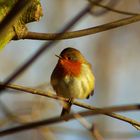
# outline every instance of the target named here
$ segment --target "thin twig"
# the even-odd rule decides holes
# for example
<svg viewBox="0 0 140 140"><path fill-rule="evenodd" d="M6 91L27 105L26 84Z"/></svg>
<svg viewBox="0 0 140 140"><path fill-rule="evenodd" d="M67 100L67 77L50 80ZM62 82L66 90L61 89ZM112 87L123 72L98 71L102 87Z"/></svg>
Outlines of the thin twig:
<svg viewBox="0 0 140 140"><path fill-rule="evenodd" d="M91 14L95 16L97 15L98 17L98 12L96 11L95 13L94 9L96 8L96 5L90 9L89 14ZM95 0L95 2L100 3L104 0ZM106 9L106 11L107 11L107 10ZM100 13L99 14L100 16ZM101 12L101 14L102 14L102 13Z"/></svg>
<svg viewBox="0 0 140 140"><path fill-rule="evenodd" d="M91 128L92 132L93 136L94 135L96 140L104 140L103 136L101 135L97 128L96 124L93 124L92 126L92 130Z"/></svg>
<svg viewBox="0 0 140 140"><path fill-rule="evenodd" d="M36 95L40 95L42 96L51 98L59 100L66 101L66 102L70 100L69 99L61 97L45 91L39 89L35 89L27 87L17 85L11 84L7 85L6 84L6 88L9 88L22 91ZM135 127L135 126L139 127L138 126L140 127L140 122L138 122L134 120L124 116L118 114L112 113L102 113L105 115L121 120L129 123L133 126ZM89 109L94 111L97 110L97 111L101 109L99 108L97 108L93 106L83 103L79 102L75 100L74 99L73 104L84 108ZM2 85L1 83L0 86Z"/></svg>
<svg viewBox="0 0 140 140"><path fill-rule="evenodd" d="M132 139L130 140L135 139L139 139L140 135L140 131L136 131L136 132L128 130L129 131L123 130L121 129L117 131L113 131L113 129L111 130L103 130L102 132L104 137L108 140L109 139L110 140L114 139L112 140L116 139L114 140L121 140L119 139L123 140L127 140Z"/></svg>
<svg viewBox="0 0 140 140"><path fill-rule="evenodd" d="M81 125L82 123L82 127L83 126L90 131L91 131L91 129L92 125L83 117L79 114L78 113L74 114L76 113L72 111L72 113L73 113L75 118L80 122Z"/></svg>
<svg viewBox="0 0 140 140"><path fill-rule="evenodd" d="M103 138L95 125L94 123L93 125L90 123L83 117L79 114L77 113L78 114L74 114L74 116L80 123L81 125L82 123L82 127L83 126L88 130L90 131L93 137L97 140L103 140Z"/></svg>
<svg viewBox="0 0 140 140"><path fill-rule="evenodd" d="M81 37L94 34L98 33L112 29L126 25L137 22L138 21L140 21L140 15L135 15L137 16L131 16L133 17L126 18L105 24L94 27L89 28L81 30L74 31L70 32L66 32L61 35L62 36L58 38L58 40L69 39L80 37ZM32 32L28 32L23 38L23 39L27 39L44 40L54 40L57 38L55 37L61 34L59 33L40 33Z"/></svg>
<svg viewBox="0 0 140 140"><path fill-rule="evenodd" d="M103 8L101 10L97 10L95 9L94 11L93 7L90 11L90 13L94 16L102 16L107 13L110 12L109 10L101 7L99 8ZM114 8L120 0L115 1L109 0L109 1L106 5L109 7ZM96 1L94 0L94 2L98 2L100 5L102 1L105 1L103 0L100 2L97 1L99 0ZM95 5L96 7L98 6L96 5ZM93 9L93 10L92 11L92 9Z"/></svg>
<svg viewBox="0 0 140 140"><path fill-rule="evenodd" d="M74 119L74 114L68 114L62 117L58 116L60 117L55 117L48 119L43 120L29 123L24 125L18 126L11 128L0 131L0 136L3 136L19 132L26 130L32 129L38 127L46 125L48 125L61 122L65 120L69 120ZM112 107L102 108L97 110L91 111L78 112L78 114L82 115L83 116L88 116L100 114L108 114L112 112L116 112L121 111L125 112L126 111L130 111L139 110L140 108L140 104L138 104L134 105L120 106Z"/></svg>
<svg viewBox="0 0 140 140"><path fill-rule="evenodd" d="M93 6L93 4L99 7L101 7L110 11L121 14L128 15L139 15L139 13L136 13L124 11L115 9L112 8L101 4L92 0L88 0Z"/></svg>

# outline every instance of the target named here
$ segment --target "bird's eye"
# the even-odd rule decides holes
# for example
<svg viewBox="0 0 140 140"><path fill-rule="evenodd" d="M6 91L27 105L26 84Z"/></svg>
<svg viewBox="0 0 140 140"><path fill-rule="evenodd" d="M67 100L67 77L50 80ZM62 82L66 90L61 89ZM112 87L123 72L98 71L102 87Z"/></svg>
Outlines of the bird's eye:
<svg viewBox="0 0 140 140"><path fill-rule="evenodd" d="M69 56L66 58L69 60L71 60L71 57Z"/></svg>

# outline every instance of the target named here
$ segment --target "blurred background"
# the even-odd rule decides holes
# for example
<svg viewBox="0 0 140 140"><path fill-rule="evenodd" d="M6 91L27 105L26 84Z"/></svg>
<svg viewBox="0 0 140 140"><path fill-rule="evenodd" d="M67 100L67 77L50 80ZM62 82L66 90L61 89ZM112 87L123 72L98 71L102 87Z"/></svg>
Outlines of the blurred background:
<svg viewBox="0 0 140 140"><path fill-rule="evenodd" d="M65 47L74 47L81 51L83 54L92 65L96 80L95 95L88 100L80 100L96 107L103 107L139 103L140 99L140 73L140 38L139 40L140 33L139 22L128 25L111 30L83 37L59 41L58 43L50 48L32 65L21 75L13 82L16 84L52 91L50 84L50 76L56 64L58 59L55 55L60 53ZM52 117L57 116L60 114L62 107L59 102L53 99L28 94L23 92L9 91L5 91L0 100L0 121L1 129L8 128L20 124ZM30 23L27 26L29 30L34 32L55 33L71 20L77 13L83 9L88 2L87 0L41 0L43 11L43 16L39 22ZM89 140L94 139L91 133L76 120L72 120L67 122L57 124L26 131L0 138L1 140L18 139L35 140L39 139L44 140L48 139L53 140L59 139L78 140ZM0 80L3 81L15 71L20 66L34 54L46 41L32 40L21 40L17 41L11 41L0 53ZM92 117L85 117L90 124L94 123L105 140L140 140L140 135L139 131L129 124L112 118L107 116L100 115ZM74 26L72 30L77 30L92 27L127 17L129 16L107 11L96 6L92 11L83 18ZM102 4L105 4L113 8L120 10L140 13L140 0L115 0L111 2L111 0L102 0ZM119 113L135 120L140 121L140 112ZM75 111L85 110L73 105L71 110ZM12 116L13 115L17 116L17 118Z"/></svg>

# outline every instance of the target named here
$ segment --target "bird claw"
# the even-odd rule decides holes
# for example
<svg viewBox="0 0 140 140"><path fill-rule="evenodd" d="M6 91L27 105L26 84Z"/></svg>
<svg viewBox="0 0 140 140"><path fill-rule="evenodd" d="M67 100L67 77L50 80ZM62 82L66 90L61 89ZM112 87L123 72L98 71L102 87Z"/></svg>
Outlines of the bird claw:
<svg viewBox="0 0 140 140"><path fill-rule="evenodd" d="M69 98L68 101L69 104L72 104L73 102L73 98Z"/></svg>

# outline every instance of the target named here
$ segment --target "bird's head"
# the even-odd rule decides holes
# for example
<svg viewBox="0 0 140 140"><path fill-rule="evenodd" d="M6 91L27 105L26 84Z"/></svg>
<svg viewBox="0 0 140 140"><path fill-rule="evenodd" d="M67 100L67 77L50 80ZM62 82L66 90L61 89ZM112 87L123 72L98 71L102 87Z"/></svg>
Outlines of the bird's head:
<svg viewBox="0 0 140 140"><path fill-rule="evenodd" d="M77 49L71 48L67 48L65 49L61 52L60 56L56 55L58 58L59 56L58 65L58 66L65 75L68 74L68 75L77 76L80 74L81 70L82 63L85 63L86 61L84 57Z"/></svg>

